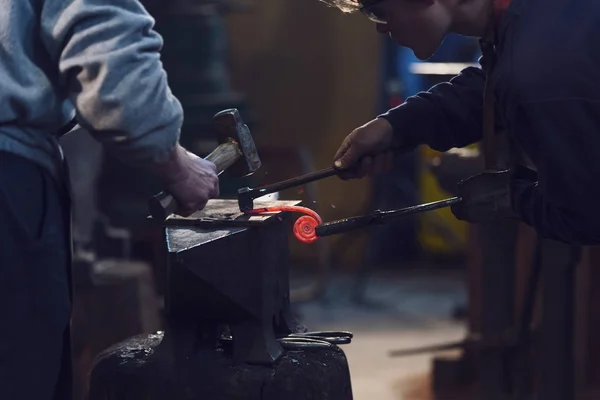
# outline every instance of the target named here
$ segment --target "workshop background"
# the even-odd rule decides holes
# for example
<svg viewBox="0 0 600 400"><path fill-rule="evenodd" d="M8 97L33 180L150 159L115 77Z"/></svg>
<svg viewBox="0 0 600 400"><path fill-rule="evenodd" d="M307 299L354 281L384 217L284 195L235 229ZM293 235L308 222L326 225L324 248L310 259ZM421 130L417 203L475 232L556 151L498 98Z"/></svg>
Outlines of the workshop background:
<svg viewBox="0 0 600 400"><path fill-rule="evenodd" d="M345 15L314 0L206 0L174 1L145 0L144 4L157 19L157 29L165 39L163 59L173 91L183 103L186 117L181 139L185 146L203 157L218 145L210 126L212 115L223 109L237 107L252 133L264 166L250 178L221 175L222 196L234 199L237 188L248 185L267 184L331 166L333 156L347 133L420 90L449 79L465 66L475 63L479 55L477 40L450 36L433 59L420 63L409 50L397 47L389 38L377 34L374 25L361 15ZM350 366L355 400L437 400L477 398L498 399L489 392L483 397L470 397L477 381L477 358L462 343L451 345L443 352L423 352L407 357L391 357L389 351L463 340L468 335L511 325L527 296L522 294L539 247L531 230L515 225L476 229L459 222L445 209L326 239L311 245L297 243L290 232L292 304L301 321L314 330L350 330L356 334L352 344L344 347ZM161 189L152 179L115 161L83 132L67 136L63 144L73 172L75 253L74 349L77 399L83 399L94 356L110 345L138 333L149 333L161 329L165 274L163 262L165 250L161 231L147 222L147 200ZM475 145L466 164L426 148L398 157L394 171L374 179L347 181L331 178L278 194L281 199L299 199L328 221L382 209L392 209L450 197L453 184L467 172L477 173L480 164ZM592 291L594 251L585 249L585 274L570 280L555 277L555 303L537 301L536 318L560 303L568 304L578 286L578 318L574 323L573 310L559 307L565 318L557 322L562 355L578 361L578 399L594 398L594 382L600 381L600 364L589 358L600 329L592 311L595 298ZM555 377L565 371L556 370L542 377L568 388L574 382ZM484 384L499 390L503 378L499 373ZM495 266L496 276L481 272L487 264ZM566 400L572 397L539 397L545 400ZM572 374L573 364L562 363ZM497 360L503 356L495 354L487 360Z"/></svg>

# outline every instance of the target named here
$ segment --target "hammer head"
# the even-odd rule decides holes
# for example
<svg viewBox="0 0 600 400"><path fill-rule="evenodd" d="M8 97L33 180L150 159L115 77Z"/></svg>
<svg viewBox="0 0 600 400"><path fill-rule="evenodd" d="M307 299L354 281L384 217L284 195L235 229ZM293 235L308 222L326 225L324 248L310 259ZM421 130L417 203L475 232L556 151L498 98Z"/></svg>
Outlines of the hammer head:
<svg viewBox="0 0 600 400"><path fill-rule="evenodd" d="M217 134L218 143L221 144L233 140L238 143L243 155L243 159L241 159L229 169L237 176L246 176L252 174L261 167L261 162L251 133L248 127L243 121L237 109L228 109L219 112L213 118L213 125Z"/></svg>

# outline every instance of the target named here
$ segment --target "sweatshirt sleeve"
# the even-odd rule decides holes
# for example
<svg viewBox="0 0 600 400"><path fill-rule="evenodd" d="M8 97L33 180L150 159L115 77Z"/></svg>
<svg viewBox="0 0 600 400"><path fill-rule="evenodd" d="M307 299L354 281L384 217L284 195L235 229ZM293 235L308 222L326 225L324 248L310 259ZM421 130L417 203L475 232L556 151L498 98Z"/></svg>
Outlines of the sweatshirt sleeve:
<svg viewBox="0 0 600 400"><path fill-rule="evenodd" d="M42 11L42 38L50 56L58 66L60 86L75 107L79 124L87 130L116 156L133 165L148 164L165 161L178 140L183 119L183 112L180 103L171 93L160 59L163 40L153 29L154 21L138 0L45 0Z"/></svg>
<svg viewBox="0 0 600 400"><path fill-rule="evenodd" d="M600 197L600 163L597 156L600 146L600 100L575 98L533 102L518 106L514 133L516 138L531 138L532 142L521 143L525 150L529 147L533 146L538 148L536 164L538 170L537 174L521 167L517 172L511 186L513 208L521 217L523 221L534 228L541 237L576 245L600 245L600 211L596 203Z"/></svg>
<svg viewBox="0 0 600 400"><path fill-rule="evenodd" d="M408 98L405 103L380 116L390 122L403 147L413 147L423 144L428 145L435 150L446 151L455 147L463 147L481 140L482 136L482 110L485 81L485 72L480 68L470 66L448 82L440 83L429 90Z"/></svg>

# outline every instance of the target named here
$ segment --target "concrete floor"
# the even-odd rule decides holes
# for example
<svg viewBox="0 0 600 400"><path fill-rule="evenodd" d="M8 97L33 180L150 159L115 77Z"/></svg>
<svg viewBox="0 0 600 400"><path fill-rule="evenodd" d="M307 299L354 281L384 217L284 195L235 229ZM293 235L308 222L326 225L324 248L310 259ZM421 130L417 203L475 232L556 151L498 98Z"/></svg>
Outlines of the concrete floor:
<svg viewBox="0 0 600 400"><path fill-rule="evenodd" d="M351 277L338 277L334 279L325 301L316 301L296 306L303 322L312 330L348 330L355 333L352 343L343 347L349 361L355 400L428 400L403 394L418 380L424 378L430 369L431 354L404 358L392 358L387 355L390 350L408 348L439 343L462 338L465 332L464 326L450 318L454 307L465 300L464 284L459 274L442 271L407 272L378 274L370 280L366 294L369 305L360 305L350 301Z"/></svg>

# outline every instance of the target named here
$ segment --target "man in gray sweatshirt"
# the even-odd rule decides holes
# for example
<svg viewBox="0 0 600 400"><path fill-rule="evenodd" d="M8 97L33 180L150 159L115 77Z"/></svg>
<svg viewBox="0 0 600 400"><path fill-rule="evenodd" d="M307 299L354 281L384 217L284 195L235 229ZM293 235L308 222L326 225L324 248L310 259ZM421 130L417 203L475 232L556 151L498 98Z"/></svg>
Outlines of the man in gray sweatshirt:
<svg viewBox="0 0 600 400"><path fill-rule="evenodd" d="M61 151L56 140L74 118L112 153L126 162L155 174L180 203L184 215L204 207L208 199L218 195L218 181L215 165L188 152L177 143L183 116L181 105L171 93L160 60L162 39L153 29L153 20L137 0L0 0L0 399L21 400L65 400L70 398L70 359L68 335L71 303L69 285L70 244L68 231L69 211Z"/></svg>

